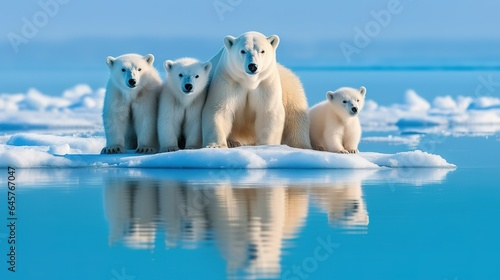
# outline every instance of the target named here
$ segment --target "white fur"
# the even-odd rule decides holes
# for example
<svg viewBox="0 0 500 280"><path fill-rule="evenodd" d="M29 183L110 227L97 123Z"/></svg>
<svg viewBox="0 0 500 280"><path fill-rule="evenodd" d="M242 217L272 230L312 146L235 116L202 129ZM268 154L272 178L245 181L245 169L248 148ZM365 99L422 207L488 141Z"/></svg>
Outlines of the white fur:
<svg viewBox="0 0 500 280"><path fill-rule="evenodd" d="M324 150L339 153L358 153L358 146L361 136L361 127L358 116L364 105L364 101L366 93L366 88L362 87L358 89L344 87L339 89L334 92L326 92L327 100L317 104L309 110L310 124L310 137L313 148L317 150ZM353 108L357 108L357 112L353 112Z"/></svg>
<svg viewBox="0 0 500 280"><path fill-rule="evenodd" d="M275 35L266 38L263 34L256 32L248 32L237 38L228 35L224 40L225 47L211 60L213 68L207 100L203 112L203 146L215 148L239 145L266 145L284 143L294 147L309 148L307 102L304 92L299 80L293 73L276 62L276 49L279 44L279 37ZM257 64L257 70L252 74L250 64Z"/></svg>
<svg viewBox="0 0 500 280"><path fill-rule="evenodd" d="M190 149L201 148L202 141L201 126L201 114L205 101L211 67L211 62L202 63L195 59L189 58L183 58L175 61L167 60L164 64L167 74L165 85L160 97L160 101L158 119L158 133L161 152L178 151L182 136L185 138L185 148ZM193 88L188 88L190 84Z"/></svg>
<svg viewBox="0 0 500 280"><path fill-rule="evenodd" d="M136 54L126 54L116 58L112 57L107 57L107 63L110 69L110 77L108 83L104 100L103 115L103 120L106 137L106 147L100 152L105 154L116 153L122 153L129 149L136 149L136 153L155 153L158 149L156 124L157 114L157 103L162 84L161 79L157 71L153 66L154 56L149 54L144 57ZM129 82L131 79L135 80L135 88Z"/></svg>

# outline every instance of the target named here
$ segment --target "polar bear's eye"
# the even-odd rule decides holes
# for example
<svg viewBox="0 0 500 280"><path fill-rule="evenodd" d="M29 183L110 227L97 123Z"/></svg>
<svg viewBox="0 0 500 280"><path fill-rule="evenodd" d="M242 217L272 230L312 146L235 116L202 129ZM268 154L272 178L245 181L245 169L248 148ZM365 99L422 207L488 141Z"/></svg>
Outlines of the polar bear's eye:
<svg viewBox="0 0 500 280"><path fill-rule="evenodd" d="M359 99L356 101L359 102Z"/></svg>
<svg viewBox="0 0 500 280"><path fill-rule="evenodd" d="M199 78L199 75L196 75L195 78Z"/></svg>
<svg viewBox="0 0 500 280"><path fill-rule="evenodd" d="M183 74L179 74L179 77L183 77Z"/></svg>
<svg viewBox="0 0 500 280"><path fill-rule="evenodd" d="M344 99L343 103L347 103L346 99L345 101Z"/></svg>
<svg viewBox="0 0 500 280"><path fill-rule="evenodd" d="M245 54L247 52L245 50L241 50L241 54Z"/></svg>
<svg viewBox="0 0 500 280"><path fill-rule="evenodd" d="M126 71L125 68L122 68L121 71L124 72Z"/></svg>
<svg viewBox="0 0 500 280"><path fill-rule="evenodd" d="M138 67L138 71L141 71L143 69L139 68Z"/></svg>
<svg viewBox="0 0 500 280"><path fill-rule="evenodd" d="M265 53L265 50L262 50L261 52L262 54Z"/></svg>

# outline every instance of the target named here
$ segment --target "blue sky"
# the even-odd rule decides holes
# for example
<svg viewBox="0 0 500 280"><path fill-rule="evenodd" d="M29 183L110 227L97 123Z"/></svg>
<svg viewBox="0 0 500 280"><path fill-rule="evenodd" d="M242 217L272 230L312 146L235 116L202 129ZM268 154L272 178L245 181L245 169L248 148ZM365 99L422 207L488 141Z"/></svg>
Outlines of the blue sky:
<svg viewBox="0 0 500 280"><path fill-rule="evenodd" d="M250 30L259 31L267 35L275 34L280 35L279 60L286 65L334 65L427 64L496 64L500 62L500 18L497 14L500 9L500 0L469 0L461 2L421 0L293 1L231 0L141 1L121 0L89 1L73 0L21 0L4 2L0 14L0 70L10 73L12 69L37 71L50 65L54 68L65 69L101 68L103 59L109 55L117 56L124 53L153 53L160 61L186 56L208 59L222 47L223 38L227 35L237 35ZM370 43L363 45L355 44L359 36L369 36ZM342 48L344 42L359 49L355 50ZM14 83L5 78L0 78L0 84Z"/></svg>
<svg viewBox="0 0 500 280"><path fill-rule="evenodd" d="M413 65L500 65L500 0L437 1L427 0L288 1L232 0L135 1L127 0L20 0L16 1L4 1L0 10L0 92L25 92L29 86L57 94L71 86L83 82L95 87L103 86L106 82L108 70L104 59L109 55L116 56L126 53L154 53L156 67L162 71L162 61L187 56L207 60L221 48L224 36L229 34L236 36L248 30L259 31L267 35L278 34L281 38L278 54L279 61L295 70L300 66ZM357 35L356 30L365 30L371 28L379 28L372 31L371 42L352 55L345 55L340 47L345 42L352 45ZM25 41L17 46L17 52L8 39L17 36ZM388 13L391 17L378 24L375 19L379 15ZM56 74L60 79L56 85L52 79ZM23 29L30 32L28 39L23 33ZM36 30L29 30L28 25L34 26Z"/></svg>
<svg viewBox="0 0 500 280"><path fill-rule="evenodd" d="M33 40L40 41L56 41L88 37L135 37L142 36L159 38L164 37L222 37L228 34L237 35L248 30L257 30L267 34L274 33L291 39L340 38L352 38L356 26L362 28L373 19L372 11L377 12L384 9L393 1L399 2L401 13L393 14L389 23L379 34L381 38L398 39L417 38L440 39L479 39L500 38L500 18L497 13L500 9L500 2L495 0L457 1L406 0L310 1L212 0L164 1L132 1L128 0L98 1L59 0L60 4L58 10L38 31ZM23 17L31 21L38 12L43 11L38 1L21 0L3 2L0 13L1 41L8 42L7 34L12 32L20 35L24 22ZM39 0L43 2L49 2L58 0ZM221 9L218 14L215 5Z"/></svg>

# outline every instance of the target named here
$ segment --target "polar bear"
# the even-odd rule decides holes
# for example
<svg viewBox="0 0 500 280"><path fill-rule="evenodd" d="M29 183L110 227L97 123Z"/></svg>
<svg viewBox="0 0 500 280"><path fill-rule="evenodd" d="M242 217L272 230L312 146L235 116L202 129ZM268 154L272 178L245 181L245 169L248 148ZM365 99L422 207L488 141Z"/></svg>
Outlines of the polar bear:
<svg viewBox="0 0 500 280"><path fill-rule="evenodd" d="M256 32L247 32L238 37L228 36L224 38L224 48L210 60L212 64L211 81L207 98L202 117L203 146L212 148L245 145L258 145L283 144L299 148L311 148L308 132L309 122L307 111L308 107L304 90L300 81L292 72L276 62L276 50L280 41L279 36L273 35L266 38L263 34Z"/></svg>
<svg viewBox="0 0 500 280"><path fill-rule="evenodd" d="M135 54L126 54L116 58L109 56L106 60L110 70L110 76L106 90L103 109L103 120L106 138L106 147L102 149L101 154L106 154L123 153L128 149L136 149L136 153L155 153L158 148L158 141L156 125L157 121L157 105L158 99L162 86L162 82L157 70L153 67L154 56L150 54L143 56Z"/></svg>
<svg viewBox="0 0 500 280"><path fill-rule="evenodd" d="M207 92L210 71L212 66L210 62L203 63L193 58L183 58L175 61L167 60L164 64L167 74L166 80L160 99L158 117L158 132L160 148L161 152L179 151L179 147L183 148L192 149L201 148L202 141L201 128L201 115Z"/></svg>
<svg viewBox="0 0 500 280"><path fill-rule="evenodd" d="M341 153L359 153L357 147L361 137L361 127L358 115L363 108L366 92L366 88L362 86L358 89L345 87L337 89L335 92L330 91L326 93L327 100L317 104L309 110L310 124L310 137L313 149Z"/></svg>

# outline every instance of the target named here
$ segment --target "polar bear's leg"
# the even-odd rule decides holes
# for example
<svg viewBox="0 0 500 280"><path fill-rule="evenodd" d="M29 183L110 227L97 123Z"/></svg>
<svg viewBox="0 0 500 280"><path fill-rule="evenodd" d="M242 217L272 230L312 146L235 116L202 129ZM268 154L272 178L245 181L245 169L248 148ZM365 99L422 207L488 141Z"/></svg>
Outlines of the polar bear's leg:
<svg viewBox="0 0 500 280"><path fill-rule="evenodd" d="M356 121L352 121L348 130L346 130L344 137L344 146L346 150L350 153L358 153L359 151L357 148L360 141L361 135L361 126L359 120L354 120Z"/></svg>
<svg viewBox="0 0 500 280"><path fill-rule="evenodd" d="M202 147L202 122L201 117L203 102L200 102L200 104L196 104L193 108L187 108L185 113L184 132L186 144L186 149L198 149Z"/></svg>
<svg viewBox="0 0 500 280"><path fill-rule="evenodd" d="M310 138L311 140L312 149L320 151L324 151L327 150L327 146L325 143L323 134L320 135L319 136L317 131L313 131Z"/></svg>
<svg viewBox="0 0 500 280"><path fill-rule="evenodd" d="M226 81L224 81L220 78L215 77L215 79L210 87L205 105L202 114L202 135L203 147L214 148L227 148L227 139L231 132L233 126L234 114L239 104L245 104L246 95L238 89L236 84L231 85Z"/></svg>
<svg viewBox="0 0 500 280"><path fill-rule="evenodd" d="M157 105L154 98L150 98L151 100L147 100L137 102L132 104L132 110L134 126L136 131L137 137L138 146L136 150L137 153L156 153L158 144L157 127ZM146 94L154 94L152 93L143 93Z"/></svg>
<svg viewBox="0 0 500 280"><path fill-rule="evenodd" d="M323 136L324 141L325 139L326 150L331 152L338 153L348 153L348 152L344 147L342 143L342 136L340 133L336 131L332 133L332 131L326 130Z"/></svg>
<svg viewBox="0 0 500 280"><path fill-rule="evenodd" d="M255 112L255 121L254 125L255 141L255 145L279 145L281 142L285 121L285 110L282 102L281 93L281 85L277 83L278 84L266 86L262 85L256 90L249 93L248 102L249 102L248 106Z"/></svg>
<svg viewBox="0 0 500 280"><path fill-rule="evenodd" d="M159 107L158 124L158 136L159 140L160 152L170 152L179 150L178 141L180 137L183 118L183 112L182 108L176 108L163 103L167 103L171 100L163 100Z"/></svg>
<svg viewBox="0 0 500 280"><path fill-rule="evenodd" d="M103 122L105 130L106 140L106 146L101 150L101 154L107 154L124 153L126 149L126 135L130 125L130 106L122 102L105 102L103 117Z"/></svg>
<svg viewBox="0 0 500 280"><path fill-rule="evenodd" d="M255 119L255 127L256 145L277 145L281 144L281 140L283 132L284 124L284 108L277 103L274 109L268 108L263 112L257 112Z"/></svg>
<svg viewBox="0 0 500 280"><path fill-rule="evenodd" d="M227 138L231 131L233 120L233 116L231 112L228 108L220 108L213 114L203 114L203 122L202 126L203 136L203 146L210 148L227 148Z"/></svg>

